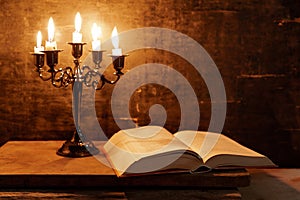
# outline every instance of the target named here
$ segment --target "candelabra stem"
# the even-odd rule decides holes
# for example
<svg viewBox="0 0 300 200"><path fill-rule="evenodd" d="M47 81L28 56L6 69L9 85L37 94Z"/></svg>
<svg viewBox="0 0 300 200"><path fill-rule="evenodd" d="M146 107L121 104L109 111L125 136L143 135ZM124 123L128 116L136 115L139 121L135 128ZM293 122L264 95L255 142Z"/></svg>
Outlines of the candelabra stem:
<svg viewBox="0 0 300 200"><path fill-rule="evenodd" d="M82 93L83 83L81 79L81 71L78 58L74 60L75 66L75 75L76 77L73 83L73 94L72 92L73 97L72 104L74 120L76 128L76 129L71 140L67 140L59 150L58 148L57 154L62 156L71 157L84 157L94 155L98 153L99 153L99 151L90 140L89 141L82 132L80 128L80 117L81 111L80 113L81 103Z"/></svg>
<svg viewBox="0 0 300 200"><path fill-rule="evenodd" d="M80 109L82 93L82 82L80 81L79 80L77 76L73 85L73 112L74 120L77 132L78 133L80 133L81 132L80 127ZM79 137L78 139L80 139Z"/></svg>

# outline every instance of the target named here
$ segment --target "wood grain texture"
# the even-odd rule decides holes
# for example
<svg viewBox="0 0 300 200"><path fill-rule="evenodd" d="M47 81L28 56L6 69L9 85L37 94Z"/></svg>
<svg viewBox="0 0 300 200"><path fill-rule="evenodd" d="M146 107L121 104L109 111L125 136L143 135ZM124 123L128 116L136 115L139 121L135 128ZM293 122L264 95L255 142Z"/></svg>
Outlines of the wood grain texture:
<svg viewBox="0 0 300 200"><path fill-rule="evenodd" d="M0 198L16 199L20 199L24 200L37 198L40 199L93 199L105 199L140 200L151 200L157 198L162 198L168 200L172 200L176 199L181 200L192 200L197 199L206 200L237 200L241 199L241 195L238 191L234 189L218 190L170 190L150 190L141 189L137 190L126 190L121 192L117 191L104 190L82 190L78 191L70 190L39 190L7 191L0 191Z"/></svg>

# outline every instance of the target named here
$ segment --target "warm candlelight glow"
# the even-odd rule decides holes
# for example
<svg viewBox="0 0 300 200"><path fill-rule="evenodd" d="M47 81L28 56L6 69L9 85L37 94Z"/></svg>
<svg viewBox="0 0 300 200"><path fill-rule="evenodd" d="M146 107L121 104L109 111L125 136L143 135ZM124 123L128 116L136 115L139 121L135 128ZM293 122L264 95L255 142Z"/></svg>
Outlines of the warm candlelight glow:
<svg viewBox="0 0 300 200"><path fill-rule="evenodd" d="M118 32L116 26L115 26L113 30L111 35L112 43L115 49L118 49L119 47L119 41Z"/></svg>
<svg viewBox="0 0 300 200"><path fill-rule="evenodd" d="M34 47L34 53L38 53L42 51L44 51L44 47L42 45L42 36L41 31L38 31L37 36L36 47Z"/></svg>
<svg viewBox="0 0 300 200"><path fill-rule="evenodd" d="M80 33L82 22L82 20L79 12L78 11L75 17L75 32L73 32L73 43L81 43L82 41L82 34Z"/></svg>
<svg viewBox="0 0 300 200"><path fill-rule="evenodd" d="M95 51L100 51L101 49L101 41L99 39L102 35L102 31L100 26L96 26L98 25L95 23L93 23L92 30L92 39L93 37L92 46L92 50Z"/></svg>
<svg viewBox="0 0 300 200"><path fill-rule="evenodd" d="M76 32L78 32L79 33L81 29L82 21L81 17L79 12L78 11L75 17L75 28Z"/></svg>
<svg viewBox="0 0 300 200"><path fill-rule="evenodd" d="M42 42L42 38L41 31L38 31L37 36L37 43L36 47L39 48L41 47Z"/></svg>
<svg viewBox="0 0 300 200"><path fill-rule="evenodd" d="M48 24L48 41L46 41L46 50L55 50L57 49L57 45L55 40L54 42L54 30L55 32L54 22L52 17L50 17Z"/></svg>
<svg viewBox="0 0 300 200"><path fill-rule="evenodd" d="M93 23L92 32L92 36L94 41L95 40L99 39L102 35L102 31L100 26L96 26L98 25L95 23Z"/></svg>
<svg viewBox="0 0 300 200"><path fill-rule="evenodd" d="M111 37L112 43L114 47L114 49L112 49L112 55L117 56L121 56L122 54L122 50L123 49L119 48L119 39L118 32L116 26L115 26L112 32Z"/></svg>
<svg viewBox="0 0 300 200"><path fill-rule="evenodd" d="M48 24L48 41L51 42L54 40L54 30L55 32L54 22L52 17L50 17Z"/></svg>

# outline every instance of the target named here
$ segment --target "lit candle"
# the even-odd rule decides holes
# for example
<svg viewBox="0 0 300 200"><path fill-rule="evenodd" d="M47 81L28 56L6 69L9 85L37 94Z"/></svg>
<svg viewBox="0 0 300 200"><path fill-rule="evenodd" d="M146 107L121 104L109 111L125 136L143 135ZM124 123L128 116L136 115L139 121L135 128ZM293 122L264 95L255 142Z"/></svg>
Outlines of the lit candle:
<svg viewBox="0 0 300 200"><path fill-rule="evenodd" d="M82 41L82 34L80 32L82 22L81 17L79 12L78 11L75 17L75 31L73 33L73 38L72 42L75 43L81 43Z"/></svg>
<svg viewBox="0 0 300 200"><path fill-rule="evenodd" d="M100 36L101 38L102 32L100 25L99 28L95 22L92 27L92 35L93 39L92 44L92 50L95 51L100 51L101 49L101 41L99 40Z"/></svg>
<svg viewBox="0 0 300 200"><path fill-rule="evenodd" d="M112 43L114 47L114 49L112 49L112 55L115 56L121 56L122 54L122 50L123 49L119 48L119 39L117 30L116 26L115 26L112 32L111 37Z"/></svg>
<svg viewBox="0 0 300 200"><path fill-rule="evenodd" d="M54 42L54 31L55 31L53 19L51 16L48 23L48 41L46 41L46 50L55 50L57 49L57 45L55 40Z"/></svg>
<svg viewBox="0 0 300 200"><path fill-rule="evenodd" d="M44 51L44 47L42 45L42 36L40 31L38 31L37 36L36 47L34 47L34 53L39 53L40 51Z"/></svg>

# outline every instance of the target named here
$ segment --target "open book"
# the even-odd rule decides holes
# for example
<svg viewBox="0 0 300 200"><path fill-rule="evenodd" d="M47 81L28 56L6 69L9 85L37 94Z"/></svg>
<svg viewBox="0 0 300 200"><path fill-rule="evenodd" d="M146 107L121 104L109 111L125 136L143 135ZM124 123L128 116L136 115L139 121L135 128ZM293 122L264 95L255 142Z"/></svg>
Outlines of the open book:
<svg viewBox="0 0 300 200"><path fill-rule="evenodd" d="M113 135L105 144L102 149L115 172L117 176L140 175L138 174L159 173L180 172L187 171L192 172L203 166L208 168L240 166L246 167L255 166L261 167L264 166L275 166L273 162L265 156L245 147L240 144L221 134L208 132L194 131L182 131L172 134L162 127L156 126L147 126L137 128L122 130Z"/></svg>

